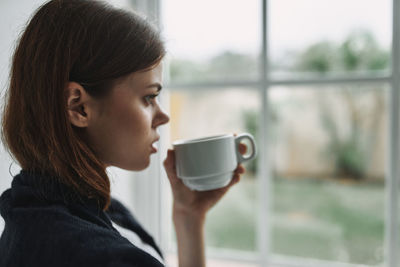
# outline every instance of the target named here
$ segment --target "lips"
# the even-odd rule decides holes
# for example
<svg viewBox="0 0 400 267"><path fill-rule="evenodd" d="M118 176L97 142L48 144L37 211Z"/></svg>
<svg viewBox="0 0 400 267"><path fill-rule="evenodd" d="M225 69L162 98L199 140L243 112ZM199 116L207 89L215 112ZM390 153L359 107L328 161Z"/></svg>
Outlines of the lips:
<svg viewBox="0 0 400 267"><path fill-rule="evenodd" d="M156 143L160 138L161 137L157 137L153 142L151 145L151 153L156 153L158 151Z"/></svg>

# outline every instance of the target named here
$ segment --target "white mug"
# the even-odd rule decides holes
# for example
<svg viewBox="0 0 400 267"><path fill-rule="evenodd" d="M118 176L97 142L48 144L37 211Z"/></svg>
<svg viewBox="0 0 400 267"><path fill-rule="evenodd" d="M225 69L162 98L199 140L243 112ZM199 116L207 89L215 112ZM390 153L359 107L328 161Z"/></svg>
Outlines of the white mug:
<svg viewBox="0 0 400 267"><path fill-rule="evenodd" d="M253 159L256 155L256 147L254 139L250 134L245 133L237 136L230 134L221 135L188 140L180 140L173 142L175 152L177 176L181 179L186 186L193 190L202 191L215 189L223 187L229 183L238 164ZM239 143L245 139L249 140L251 145L251 153L247 156L243 156L239 151Z"/></svg>

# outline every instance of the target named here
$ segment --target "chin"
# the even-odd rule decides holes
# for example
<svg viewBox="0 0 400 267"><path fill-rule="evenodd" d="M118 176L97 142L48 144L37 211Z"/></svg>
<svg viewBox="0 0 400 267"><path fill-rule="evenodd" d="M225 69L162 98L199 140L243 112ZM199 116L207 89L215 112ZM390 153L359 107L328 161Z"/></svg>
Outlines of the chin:
<svg viewBox="0 0 400 267"><path fill-rule="evenodd" d="M113 166L129 171L141 171L146 169L150 164L150 155L145 155L141 154L143 155L142 157L138 157L133 155L128 158L126 155L123 157L118 158L120 159L109 163L108 166Z"/></svg>
<svg viewBox="0 0 400 267"><path fill-rule="evenodd" d="M142 162L132 162L129 164L128 164L121 166L116 166L125 170L132 171L142 171L146 169L150 164L150 159L148 159Z"/></svg>

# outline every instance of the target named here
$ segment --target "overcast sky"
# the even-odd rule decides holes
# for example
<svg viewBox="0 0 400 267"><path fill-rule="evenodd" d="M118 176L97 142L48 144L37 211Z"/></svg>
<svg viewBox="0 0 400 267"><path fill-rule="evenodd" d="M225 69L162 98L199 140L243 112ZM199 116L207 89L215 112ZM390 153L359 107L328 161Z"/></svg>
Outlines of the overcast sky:
<svg viewBox="0 0 400 267"><path fill-rule="evenodd" d="M162 0L164 19L164 32L167 38L169 49L174 56L190 58L204 58L217 54L222 50L228 49L236 51L256 54L259 48L261 35L261 0ZM269 50L273 54L281 53L287 50L295 50L320 40L329 40L341 42L350 31L362 28L370 30L384 47L390 48L391 38L391 1L387 0L270 0L268 7Z"/></svg>
<svg viewBox="0 0 400 267"><path fill-rule="evenodd" d="M167 41L168 49L172 56L194 59L206 59L225 50L230 50L244 53L257 54L260 48L261 32L261 0L160 0L162 5L163 23L163 31ZM315 42L322 40L342 41L351 30L362 28L370 30L385 48L390 48L391 40L392 0L270 0L268 5L269 55L276 56L288 50L298 50ZM27 17L34 9L23 7L18 11L10 13L22 17ZM5 7L26 5L27 1L13 1L9 0L0 5ZM130 0L107 0L112 4L121 7L127 6ZM31 5L36 7L44 1L34 0Z"/></svg>

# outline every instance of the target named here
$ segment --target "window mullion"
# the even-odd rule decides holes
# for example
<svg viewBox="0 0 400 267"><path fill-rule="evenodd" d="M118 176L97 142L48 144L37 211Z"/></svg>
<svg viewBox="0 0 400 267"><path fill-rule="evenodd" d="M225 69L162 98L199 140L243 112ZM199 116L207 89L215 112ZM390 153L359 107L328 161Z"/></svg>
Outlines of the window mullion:
<svg viewBox="0 0 400 267"><path fill-rule="evenodd" d="M292 86L294 87L302 85L309 85L350 84L354 83L358 84L363 83L383 83L391 81L391 74L375 74L377 73L367 76L333 77L332 78L324 77L320 77L305 79L290 79L278 80L268 79L264 77L260 73L261 79L258 81L228 81L206 82L182 83L177 83L167 84L167 88L174 88L174 90L182 90L186 91L191 90L205 89L218 90L226 88L235 87L244 87L248 90L252 90L256 88L262 87L265 89L267 85L270 86ZM260 69L266 69L261 67Z"/></svg>
<svg viewBox="0 0 400 267"><path fill-rule="evenodd" d="M397 253L399 249L398 238L398 183L400 171L398 163L400 146L399 139L399 105L400 73L400 63L399 59L400 55L400 26L399 28L400 18L398 15L400 11L400 0L393 0L393 9L392 7L393 20L392 29L393 27L392 44L392 75L390 95L390 115L388 146L388 166L386 192L386 241L385 245L386 247L387 267L393 267L398 266L398 260Z"/></svg>
<svg viewBox="0 0 400 267"><path fill-rule="evenodd" d="M135 213L141 222L154 238L157 244L160 244L161 249L165 249L165 237L163 234L163 226L162 219L164 215L162 206L164 194L164 192L161 187L162 173L162 158L164 145L160 152L152 155L149 167L143 171L135 173L134 186L135 190L133 198L134 198L134 209ZM129 0L131 5L136 8L135 10L149 19L156 24L160 22L160 16L159 0ZM165 137L159 140L159 146L162 146L165 142ZM166 131L163 128L162 131Z"/></svg>
<svg viewBox="0 0 400 267"><path fill-rule="evenodd" d="M258 165L260 169L258 175L259 190L258 194L259 208L258 242L259 253L260 257L259 257L261 266L268 266L270 261L270 224L271 220L270 201L272 200L270 192L273 192L270 188L270 178L268 153L268 131L267 127L268 113L268 72L269 74L268 65L268 35L267 14L268 0L262 0L262 40L261 63L260 73L261 81L261 86L259 86L260 94L262 101L262 114L260 117L260 137Z"/></svg>

